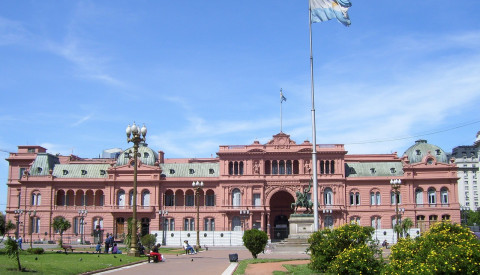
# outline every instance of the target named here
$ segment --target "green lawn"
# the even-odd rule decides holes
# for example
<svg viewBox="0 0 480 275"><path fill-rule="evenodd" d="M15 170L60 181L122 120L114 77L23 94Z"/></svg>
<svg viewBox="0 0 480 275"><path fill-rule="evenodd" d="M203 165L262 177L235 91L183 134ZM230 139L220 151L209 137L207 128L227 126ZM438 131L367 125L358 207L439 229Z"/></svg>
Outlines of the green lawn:
<svg viewBox="0 0 480 275"><path fill-rule="evenodd" d="M273 275L283 275L287 274L304 275L321 274L325 274L323 273L316 273L309 268L307 264L298 265L294 265L284 264L286 265L282 265L289 271L285 272L279 271L275 271L274 270Z"/></svg>
<svg viewBox="0 0 480 275"><path fill-rule="evenodd" d="M39 255L29 254L23 251L20 257L20 261L23 268L30 272L35 272L35 274L78 274L90 271L102 269L114 266L124 265L124 264L146 260L146 257L142 257L138 258L134 257L130 257L125 254L99 254L69 253L69 254L49 252ZM0 256L0 274L21 274L17 269L17 264L16 259L7 257L3 252Z"/></svg>
<svg viewBox="0 0 480 275"><path fill-rule="evenodd" d="M296 260L298 259L246 259L248 260L243 260L239 262L239 264L237 268L233 274L235 275L239 275L244 274L247 267L250 264L264 263L271 262L279 262ZM305 273L308 274L310 273Z"/></svg>

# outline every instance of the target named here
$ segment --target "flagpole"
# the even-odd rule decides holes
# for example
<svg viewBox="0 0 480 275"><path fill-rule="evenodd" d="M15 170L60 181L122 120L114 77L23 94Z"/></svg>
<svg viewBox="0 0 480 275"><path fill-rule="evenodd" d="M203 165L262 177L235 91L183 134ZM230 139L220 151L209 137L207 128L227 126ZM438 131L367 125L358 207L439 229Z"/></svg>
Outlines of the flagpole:
<svg viewBox="0 0 480 275"><path fill-rule="evenodd" d="M310 63L311 85L311 101L312 107L311 111L312 121L312 141L313 145L312 152L312 170L313 176L312 174L313 180L313 195L314 201L313 200L314 223L314 232L319 230L318 204L318 193L317 170L317 162L316 139L316 125L315 121L314 88L313 61L312 38L312 28L311 11L310 0L309 1L309 29L310 51Z"/></svg>
<svg viewBox="0 0 480 275"><path fill-rule="evenodd" d="M282 108L283 99L282 96L283 96L282 91L282 87L280 90L280 102L281 100L280 105L280 131L282 134L282 126L283 122L282 113L283 115Z"/></svg>

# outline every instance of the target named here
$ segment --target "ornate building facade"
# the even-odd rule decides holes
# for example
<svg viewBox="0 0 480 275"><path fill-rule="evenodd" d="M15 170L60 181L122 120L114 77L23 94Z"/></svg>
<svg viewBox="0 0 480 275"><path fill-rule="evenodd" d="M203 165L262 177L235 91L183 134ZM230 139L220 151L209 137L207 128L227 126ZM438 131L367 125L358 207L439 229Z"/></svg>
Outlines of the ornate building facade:
<svg viewBox="0 0 480 275"><path fill-rule="evenodd" d="M457 190L457 166L448 161L444 150L423 140L416 141L400 158L396 153L349 155L342 144L317 144L317 164L312 164L312 145L308 140L298 144L286 134L280 132L264 145L256 141L249 145L220 146L216 158L167 159L162 151L155 152L145 144L140 145L137 164L133 160L130 147L115 158L84 159L73 155L67 156L49 154L45 148L38 146L18 146L18 151L7 158L9 164L7 218L18 224L18 234L28 241L30 232L33 240L52 240L60 238L51 225L53 218L62 216L73 225L63 236L80 237L92 242L105 233L112 233L120 240L126 232L127 221L132 215L133 187L133 166L138 165L137 217L143 234L155 231L195 231L198 221L202 232L217 231L239 231L256 228L266 231L272 240L288 237L288 221L297 192L307 187L312 176L312 165L317 165L319 214L320 228L335 227L352 222L374 227L380 232L391 231L398 213L402 219L409 217L419 232L427 229L431 223L444 219L460 222L460 215ZM395 193L390 183L390 179L402 179L399 195ZM198 194L198 204L192 182L204 182Z"/></svg>

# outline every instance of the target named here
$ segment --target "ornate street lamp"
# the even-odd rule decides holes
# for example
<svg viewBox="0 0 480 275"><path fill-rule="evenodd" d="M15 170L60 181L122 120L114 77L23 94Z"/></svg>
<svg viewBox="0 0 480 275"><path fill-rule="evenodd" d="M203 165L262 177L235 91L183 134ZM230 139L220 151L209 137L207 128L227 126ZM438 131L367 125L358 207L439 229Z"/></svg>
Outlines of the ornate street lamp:
<svg viewBox="0 0 480 275"><path fill-rule="evenodd" d="M29 210L28 212L30 223L30 231L29 229L30 237L30 248L32 248L32 238L34 227L34 218L36 214L36 211L34 210Z"/></svg>
<svg viewBox="0 0 480 275"><path fill-rule="evenodd" d="M163 228L162 237L162 245L165 246L166 244L166 233L165 229L166 225L165 221L165 216L168 215L168 210L159 210L160 220L162 224L162 230Z"/></svg>
<svg viewBox="0 0 480 275"><path fill-rule="evenodd" d="M146 141L147 129L144 124L141 130L134 122L132 126L128 125L127 129L126 127L127 142L132 142L134 145L134 168L133 195L133 199L132 206L133 204L132 223L132 232L130 242L130 249L127 255L132 256L139 257L140 255L138 250L137 239L137 204L136 200L137 196L137 157L139 145L142 142Z"/></svg>
<svg viewBox="0 0 480 275"><path fill-rule="evenodd" d="M18 239L19 237L19 232L20 218L21 214L25 211L22 209L18 209L14 210L16 221L16 225L15 238Z"/></svg>
<svg viewBox="0 0 480 275"><path fill-rule="evenodd" d="M396 207L395 211L396 215L396 225L398 228L399 224L399 210L398 206L399 196L399 189L401 185L401 180L399 179L391 179L390 182L391 185L394 190L395 198L395 203ZM397 243L399 239L399 233L400 233L397 229Z"/></svg>
<svg viewBox="0 0 480 275"><path fill-rule="evenodd" d="M80 217L80 221L81 239L81 244L84 244L84 227L85 223L84 218L87 216L88 212L87 210L78 210L78 213Z"/></svg>
<svg viewBox="0 0 480 275"><path fill-rule="evenodd" d="M460 207L461 213L461 220L462 220L461 222L466 226L468 226L468 212L470 209L471 208L466 206L462 206Z"/></svg>
<svg viewBox="0 0 480 275"><path fill-rule="evenodd" d="M200 230L199 223L200 225L199 216L199 195L200 191L204 185L204 183L202 182L198 182L198 181L196 182L192 182L192 186L195 190L196 203L197 213L197 222L196 227L197 239L196 243L197 245L197 249L199 249L201 248L200 241Z"/></svg>
<svg viewBox="0 0 480 275"><path fill-rule="evenodd" d="M240 210L240 216L243 221L243 225L244 225L243 231L245 231L246 230L248 226L246 222L246 217L247 219L250 215L250 211L248 209L246 210Z"/></svg>

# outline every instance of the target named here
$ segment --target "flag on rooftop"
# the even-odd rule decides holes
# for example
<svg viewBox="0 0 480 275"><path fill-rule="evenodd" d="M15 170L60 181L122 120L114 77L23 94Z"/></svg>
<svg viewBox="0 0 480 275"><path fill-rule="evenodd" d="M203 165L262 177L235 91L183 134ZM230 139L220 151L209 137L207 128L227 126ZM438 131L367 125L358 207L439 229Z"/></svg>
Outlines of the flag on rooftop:
<svg viewBox="0 0 480 275"><path fill-rule="evenodd" d="M339 22L348 27L351 23L347 12L348 8L352 6L351 2L348 0L309 0L311 13L311 22L314 23L326 21L336 18Z"/></svg>

